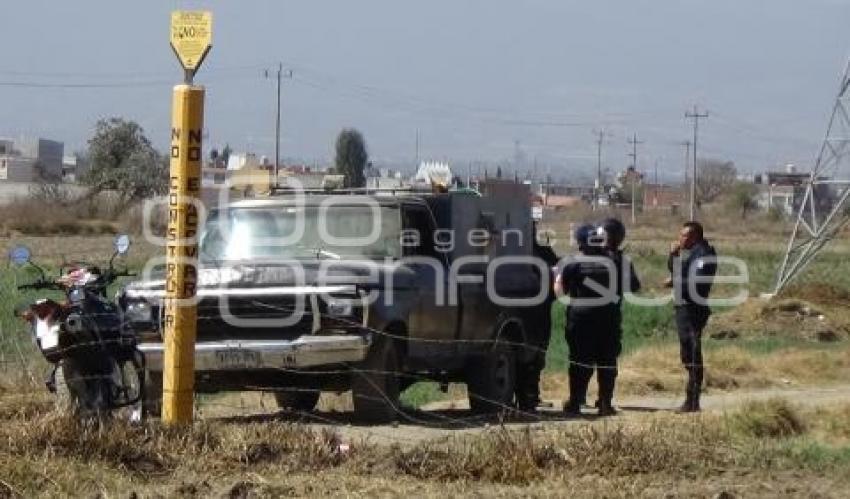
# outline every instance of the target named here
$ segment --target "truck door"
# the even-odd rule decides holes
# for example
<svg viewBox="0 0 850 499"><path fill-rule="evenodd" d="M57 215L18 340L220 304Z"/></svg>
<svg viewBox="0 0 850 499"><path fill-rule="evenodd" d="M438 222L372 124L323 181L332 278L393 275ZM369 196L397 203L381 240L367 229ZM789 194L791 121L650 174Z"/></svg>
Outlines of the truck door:
<svg viewBox="0 0 850 499"><path fill-rule="evenodd" d="M447 288L449 279L445 255L438 251L434 240L435 224L431 212L424 206L409 205L403 208L402 217L406 240L404 253L409 266L415 275L415 285L417 290L408 323L410 343L408 350L410 358L440 363L442 358L453 355L455 351L455 334L457 326L457 305L449 305Z"/></svg>

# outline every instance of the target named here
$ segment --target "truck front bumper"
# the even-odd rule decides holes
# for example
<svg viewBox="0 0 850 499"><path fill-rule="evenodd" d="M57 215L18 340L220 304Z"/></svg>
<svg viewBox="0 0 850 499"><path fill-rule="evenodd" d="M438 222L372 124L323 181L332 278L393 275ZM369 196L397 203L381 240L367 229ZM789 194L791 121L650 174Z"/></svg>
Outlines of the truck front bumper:
<svg viewBox="0 0 850 499"><path fill-rule="evenodd" d="M234 371L307 368L317 366L364 361L371 341L365 336L353 334L328 336L316 335L305 335L293 340L230 340L210 342L198 342L195 346L195 371ZM147 369L154 371L162 371L164 362L164 343L140 343L139 350L144 354Z"/></svg>

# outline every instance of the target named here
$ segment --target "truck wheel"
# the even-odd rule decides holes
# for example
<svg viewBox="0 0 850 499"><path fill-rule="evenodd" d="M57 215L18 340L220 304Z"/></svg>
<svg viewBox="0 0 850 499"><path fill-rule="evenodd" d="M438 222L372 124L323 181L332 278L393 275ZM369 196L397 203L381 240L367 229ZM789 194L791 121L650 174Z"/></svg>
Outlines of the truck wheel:
<svg viewBox="0 0 850 499"><path fill-rule="evenodd" d="M295 412L310 412L314 410L318 402L320 395L320 390L304 389L306 390L288 391L280 391L274 392L274 397L279 408Z"/></svg>
<svg viewBox="0 0 850 499"><path fill-rule="evenodd" d="M466 375L470 408L475 414L491 414L506 411L512 407L516 383L516 363L514 350L506 345L496 347L490 354L473 357L469 362Z"/></svg>
<svg viewBox="0 0 850 499"><path fill-rule="evenodd" d="M375 341L371 346L364 362L360 363L352 373L352 389L354 410L357 418L367 423L380 424L392 422L396 419L399 407L400 387L399 376L400 368L399 353L395 342L391 337L380 335L375 335Z"/></svg>

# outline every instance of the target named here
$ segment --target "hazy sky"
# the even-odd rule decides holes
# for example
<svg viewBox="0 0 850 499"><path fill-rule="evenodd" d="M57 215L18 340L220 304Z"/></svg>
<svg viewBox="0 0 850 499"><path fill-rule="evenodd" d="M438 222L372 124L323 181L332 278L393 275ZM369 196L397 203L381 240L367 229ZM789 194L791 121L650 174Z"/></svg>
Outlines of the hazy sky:
<svg viewBox="0 0 850 499"><path fill-rule="evenodd" d="M683 112L696 104L712 113L702 125L701 150L707 156L732 159L744 170L754 170L792 161L808 169L817 151L850 47L850 0L568 0L292 1L25 1L5 2L3 28L0 32L0 135L34 134L64 140L68 151L83 148L97 118L118 115L139 121L157 145L163 148L168 138L171 87L182 75L168 44L169 12L176 8L207 8L214 12L214 47L196 80L208 88L206 124L210 145L229 143L236 149L273 154L274 84L263 78L263 69L282 61L295 75L284 82L282 155L323 162L331 157L333 140L342 126L361 128L377 163L413 163L416 129L420 130L422 158L449 159L463 171L470 160L513 162L517 140L525 163L551 164L552 172L594 169L596 152L593 130L605 127L611 132L604 149L605 165L618 170L628 162L626 138L635 132L646 143L639 148L639 168L651 171L656 161L671 175L681 173L684 152L679 143L692 135Z"/></svg>

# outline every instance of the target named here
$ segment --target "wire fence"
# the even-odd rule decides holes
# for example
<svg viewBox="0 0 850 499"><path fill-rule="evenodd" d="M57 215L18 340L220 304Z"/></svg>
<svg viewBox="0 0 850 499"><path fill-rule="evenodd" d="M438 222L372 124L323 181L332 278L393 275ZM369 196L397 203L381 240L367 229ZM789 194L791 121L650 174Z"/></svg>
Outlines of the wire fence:
<svg viewBox="0 0 850 499"><path fill-rule="evenodd" d="M552 418L556 414L523 411L514 404L503 399L491 399L476 393L466 393L469 398L489 404L497 415L468 414L461 416L448 416L439 411L429 411L426 417L419 409L400 406L397 393L389 394L376 384L373 391L376 395L358 395L358 397L388 404L397 412L399 421L426 426L475 427L487 422L504 421L505 417L523 420ZM31 388L42 386L52 366L42 360L26 324L22 323L20 329L12 332L2 331L0 366L8 379L13 372ZM197 415L214 414L220 417L249 412L253 415L265 411L274 412L275 394L320 394L322 389L293 386L254 385L246 382L243 386L244 392L260 392L259 407L249 407L241 396L239 404L224 402L227 398L202 394L196 397ZM335 369L276 367L272 371L286 376L335 377L344 378L365 377L368 383L375 383L374 379L392 378L401 384L409 386L421 382L436 382L440 379L432 375L400 370L363 369L358 363L348 363ZM384 338L397 343L414 342L495 347L500 344L516 351L525 350L534 355L546 353L546 348L523 342L487 339L411 339L403 335L364 326L351 320L351 325L371 333L374 338ZM113 345L125 344L123 338L77 343L70 347L55 350L61 356L93 348L106 350ZM289 407L287 412L308 421L341 424L344 420L330 419L318 412ZM67 383L111 380L113 375L97 375L87 376L76 374L63 380ZM616 365L587 364L564 358L565 365L575 365L588 369L617 369ZM216 319L220 316L199 316L201 320ZM329 390L325 393L343 393L336 390ZM566 371L557 375L567 377ZM273 398L266 403L266 396ZM264 368L266 375L270 369Z"/></svg>
<svg viewBox="0 0 850 499"><path fill-rule="evenodd" d="M419 438L371 430L368 414L356 414L355 409L362 401L371 407L385 406L395 413L394 424L411 425L425 428L461 430L514 423L531 423L566 419L558 404L541 411L520 408L515 388L516 368L505 371L507 392L498 397L487 396L487 390L453 389L448 397L442 397L441 409L427 410L402 403L400 393L406 388L422 383L462 385L478 374L471 365L445 373L397 368L365 367L365 362L347 362L332 365L301 368L288 366L264 367L261 374L249 368L219 371L218 376L240 378L239 382L230 381L225 388L207 384L195 397L195 414L198 419L249 421L279 420L332 427L356 424L364 435L382 441L415 443ZM46 387L54 367L44 360L35 341L32 326L19 318L5 317L0 323L0 373L7 388L0 396L8 403L23 402ZM359 320L335 316L336 326L347 327L356 334L369 336L371 346L386 340L398 347L406 345L435 345L478 352L490 352L500 348L510 352L510 360L546 357L547 346L509 337L452 338L412 338L394 331L377 329ZM94 374L69 370L59 377L59 392L78 390L98 384L115 389L116 373ZM67 357L82 351L108 351L125 343L126 336L103 336L90 341L76 341L70 346L53 350L58 357ZM158 417L162 377L147 377L148 387L137 386L141 400L126 412L136 411L136 418L146 405L153 408L148 415ZM10 270L15 277L3 279L4 293L9 299L34 300L40 298L39 292L16 293L15 288L33 277ZM292 307L255 299L253 305L279 315L305 312ZM593 370L617 369L616 365L580 362L575 359L563 358L564 366L577 366ZM222 321L221 312L198 315L198 321ZM361 379L361 393L350 393L353 379ZM131 324L123 323L120 330L132 334ZM558 370L552 376L567 378L567 371ZM9 302L2 308L8 315L14 315ZM483 414L469 409L476 406L487 408ZM332 386L321 386L321 380L333 380ZM197 378L200 387L205 373L199 372ZM230 340L240 341L248 339L235 335ZM93 313L88 318L97 319L99 314ZM204 331L198 331L202 342ZM387 391L387 383L395 386ZM301 383L289 383L297 378Z"/></svg>

